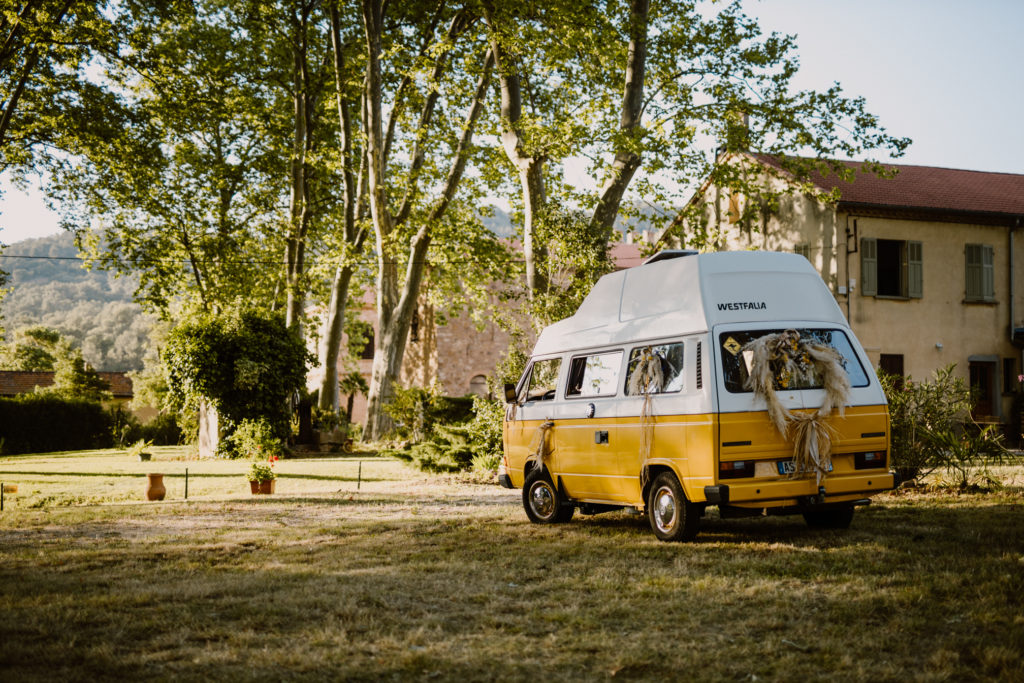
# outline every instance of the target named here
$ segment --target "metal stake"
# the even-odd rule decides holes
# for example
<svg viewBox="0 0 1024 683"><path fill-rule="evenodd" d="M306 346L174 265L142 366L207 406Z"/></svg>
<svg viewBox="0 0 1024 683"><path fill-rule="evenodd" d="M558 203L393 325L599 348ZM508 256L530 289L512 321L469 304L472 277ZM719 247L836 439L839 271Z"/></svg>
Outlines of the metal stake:
<svg viewBox="0 0 1024 683"><path fill-rule="evenodd" d="M357 490L359 490L361 486L361 477L362 461L359 461L358 477L357 482Z"/></svg>
<svg viewBox="0 0 1024 683"><path fill-rule="evenodd" d="M188 498L188 468L185 468L185 484L184 499L187 500Z"/></svg>

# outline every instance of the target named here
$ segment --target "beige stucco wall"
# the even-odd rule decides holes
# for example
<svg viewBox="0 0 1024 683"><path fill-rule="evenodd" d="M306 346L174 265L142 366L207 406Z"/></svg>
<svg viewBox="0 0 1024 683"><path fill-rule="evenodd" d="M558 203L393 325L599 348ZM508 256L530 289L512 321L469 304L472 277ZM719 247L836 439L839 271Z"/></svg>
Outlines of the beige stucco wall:
<svg viewBox="0 0 1024 683"><path fill-rule="evenodd" d="M1015 359L1016 373L1022 373L1021 351L1010 342L1010 230L1006 227L848 214L808 196L798 194L781 197L778 211L752 226L730 222L728 193L708 188L704 213L708 234L714 236L711 246L718 250L761 249L792 252L800 244L810 245L809 257L830 288L877 369L881 354L903 354L905 373L919 379L929 378L934 370L955 362L957 376L969 380L969 360L986 358L997 361L994 380L997 384L995 413L1005 421L1009 418L1012 400L1003 385L1003 359ZM923 296L919 299L880 298L862 295L859 237L922 242L923 255ZM965 244L993 245L995 303L965 303ZM1024 327L1024 232L1020 233L1014 246L1014 327ZM857 241L849 237L849 248L856 251L847 255L847 229L852 233L856 222ZM777 189L782 180L774 178L769 180ZM844 292L852 278L852 288Z"/></svg>

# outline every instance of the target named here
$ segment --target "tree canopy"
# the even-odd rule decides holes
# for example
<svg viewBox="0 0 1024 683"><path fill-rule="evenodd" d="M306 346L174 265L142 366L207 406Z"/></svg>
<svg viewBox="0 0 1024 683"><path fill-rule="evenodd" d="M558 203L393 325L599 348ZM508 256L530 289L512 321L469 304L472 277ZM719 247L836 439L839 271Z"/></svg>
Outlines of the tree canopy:
<svg viewBox="0 0 1024 683"><path fill-rule="evenodd" d="M376 300L376 345L366 435L372 439L388 431L385 406L400 371L414 312L428 298L455 312L472 300L484 311L498 279L526 302L537 326L564 314L608 264L603 251L625 219L643 210L659 227L678 226L694 187L706 180L758 198L747 210L771 210L771 192L757 176L718 161L717 149L798 155L807 161L787 161L797 178L837 157L900 153L910 141L887 134L861 98L847 96L838 84L821 93L792 86L798 66L793 35L765 34L737 1L710 5L692 0L463 0L451 1L230 0L100 3L25 1L1 15L4 114L0 132L0 165L25 173L48 173L48 192L61 202L84 250L101 266L137 276L137 300L166 319L192 306L229 321L239 301L266 311L284 311L286 323L309 340L318 333L306 316L322 317L320 362L327 367L320 406L338 408L336 374L350 292L372 281ZM502 243L484 228L485 203L504 200L512 206L516 239ZM587 180L564 176L569 161L588 159Z"/></svg>

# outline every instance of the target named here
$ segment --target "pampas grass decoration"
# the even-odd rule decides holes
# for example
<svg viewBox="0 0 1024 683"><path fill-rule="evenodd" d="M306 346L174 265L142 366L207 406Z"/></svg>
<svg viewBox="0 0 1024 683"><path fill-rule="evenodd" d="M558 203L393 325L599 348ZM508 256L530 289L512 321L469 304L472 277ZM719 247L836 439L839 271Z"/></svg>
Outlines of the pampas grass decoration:
<svg viewBox="0 0 1024 683"><path fill-rule="evenodd" d="M539 470L543 468L545 459L552 451L549 434L555 423L549 420L539 425L531 442L531 447L533 450L534 459L533 468Z"/></svg>
<svg viewBox="0 0 1024 683"><path fill-rule="evenodd" d="M765 401L770 420L784 438L793 437L794 449L795 478L809 471L815 471L818 487L831 467L832 440L835 434L834 429L824 421L835 409L843 416L850 389L849 378L842 365L842 356L834 349L810 339L803 339L796 330L789 329L780 333L762 336L746 344L740 351L751 353L750 371L744 386ZM793 413L783 406L775 391L776 380L784 388L814 384L819 379L826 393L821 406L813 413Z"/></svg>
<svg viewBox="0 0 1024 683"><path fill-rule="evenodd" d="M640 446L641 466L641 488L646 486L649 476L648 462L652 448L654 436L654 422L652 394L660 392L663 388L664 380L661 358L653 352L652 347L646 347L642 352L629 378L628 394L633 395L643 394L644 398L640 416L641 442Z"/></svg>

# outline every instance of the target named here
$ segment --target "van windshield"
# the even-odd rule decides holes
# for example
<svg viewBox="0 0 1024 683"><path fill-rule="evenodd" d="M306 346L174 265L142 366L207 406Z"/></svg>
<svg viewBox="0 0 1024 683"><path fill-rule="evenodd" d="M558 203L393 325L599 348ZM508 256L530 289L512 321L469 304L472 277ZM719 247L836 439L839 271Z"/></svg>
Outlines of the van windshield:
<svg viewBox="0 0 1024 683"><path fill-rule="evenodd" d="M742 349L746 344L763 336L780 333L783 329L761 329L724 332L719 334L719 350L725 387L731 393L747 393L751 390L744 387L749 374L752 353ZM810 341L831 347L840 353L843 359L842 364L848 375L852 387L863 387L869 385L869 378L857 357L845 332L836 329L804 328L797 330L802 341ZM777 374L775 380L775 390L818 389L823 388L823 380L816 372L798 382L791 382Z"/></svg>

